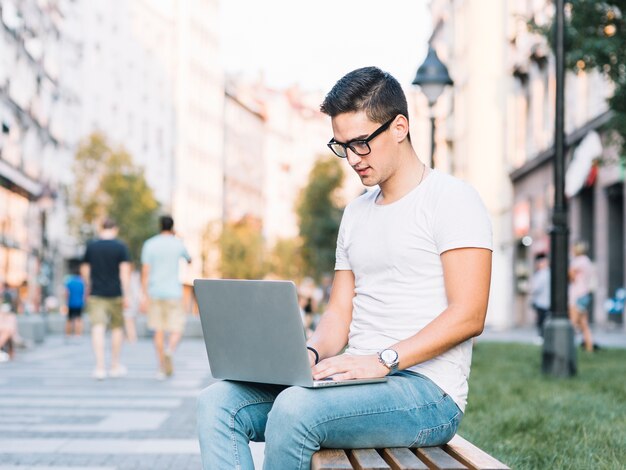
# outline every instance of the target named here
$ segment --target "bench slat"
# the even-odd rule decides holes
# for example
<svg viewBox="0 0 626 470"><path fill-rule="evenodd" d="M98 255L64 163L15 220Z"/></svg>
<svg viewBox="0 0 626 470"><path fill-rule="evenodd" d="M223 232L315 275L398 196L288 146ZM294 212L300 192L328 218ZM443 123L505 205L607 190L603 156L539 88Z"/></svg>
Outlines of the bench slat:
<svg viewBox="0 0 626 470"><path fill-rule="evenodd" d="M353 449L350 453L349 457L351 462L356 470L390 470L390 468L378 453L373 449Z"/></svg>
<svg viewBox="0 0 626 470"><path fill-rule="evenodd" d="M345 452L340 449L322 449L313 455L311 465L311 470L352 470L353 467Z"/></svg>
<svg viewBox="0 0 626 470"><path fill-rule="evenodd" d="M508 466L493 457L463 438L456 434L451 441L446 445L442 446L446 451L470 467L485 470L510 470Z"/></svg>
<svg viewBox="0 0 626 470"><path fill-rule="evenodd" d="M466 466L438 447L425 447L421 448L415 449L416 454L428 465L436 469L445 470L467 470Z"/></svg>
<svg viewBox="0 0 626 470"><path fill-rule="evenodd" d="M386 462L391 466L392 470L428 470L428 467L425 463L418 459L416 455L407 448L387 448L382 450L382 455Z"/></svg>

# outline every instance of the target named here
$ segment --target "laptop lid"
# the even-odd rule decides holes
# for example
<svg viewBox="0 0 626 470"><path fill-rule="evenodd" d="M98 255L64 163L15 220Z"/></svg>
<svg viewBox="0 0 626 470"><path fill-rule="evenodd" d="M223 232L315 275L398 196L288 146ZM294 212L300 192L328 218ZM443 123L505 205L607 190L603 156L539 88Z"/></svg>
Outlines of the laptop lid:
<svg viewBox="0 0 626 470"><path fill-rule="evenodd" d="M214 279L195 279L194 289L198 304L205 343L212 375L216 378L264 383L312 387L313 383L305 339L305 333L298 305L295 283L288 281L232 280Z"/></svg>

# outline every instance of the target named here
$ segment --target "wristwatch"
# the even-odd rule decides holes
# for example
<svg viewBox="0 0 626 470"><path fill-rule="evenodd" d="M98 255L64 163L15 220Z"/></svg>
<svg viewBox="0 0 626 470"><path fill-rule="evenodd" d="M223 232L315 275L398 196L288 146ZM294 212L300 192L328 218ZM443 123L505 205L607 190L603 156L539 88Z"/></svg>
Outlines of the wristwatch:
<svg viewBox="0 0 626 470"><path fill-rule="evenodd" d="M385 349L377 353L379 362L389 369L389 373L392 373L398 370L399 360L399 355L395 350L391 349Z"/></svg>

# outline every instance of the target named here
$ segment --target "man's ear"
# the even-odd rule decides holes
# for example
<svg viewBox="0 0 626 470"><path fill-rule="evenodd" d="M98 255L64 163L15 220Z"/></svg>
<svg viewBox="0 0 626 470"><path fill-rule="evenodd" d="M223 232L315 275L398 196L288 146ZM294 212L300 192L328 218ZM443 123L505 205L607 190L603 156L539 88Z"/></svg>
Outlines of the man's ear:
<svg viewBox="0 0 626 470"><path fill-rule="evenodd" d="M408 120L405 116L400 114L396 119L392 125L392 131L397 142L399 143L406 139L409 132L409 124Z"/></svg>

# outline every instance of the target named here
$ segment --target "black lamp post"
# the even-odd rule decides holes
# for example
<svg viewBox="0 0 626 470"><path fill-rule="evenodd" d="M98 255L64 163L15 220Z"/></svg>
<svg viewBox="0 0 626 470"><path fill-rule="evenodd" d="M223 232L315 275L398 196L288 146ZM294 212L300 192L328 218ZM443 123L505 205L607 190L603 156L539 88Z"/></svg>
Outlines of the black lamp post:
<svg viewBox="0 0 626 470"><path fill-rule="evenodd" d="M420 66L412 83L414 85L418 85L428 100L428 104L431 112L430 121L431 119L431 167L435 168L435 118L433 108L437 100L442 93L446 85L453 85L453 81L450 77L446 66L441 62L432 46L429 46L428 53L424 61Z"/></svg>
<svg viewBox="0 0 626 470"><path fill-rule="evenodd" d="M570 377L576 374L576 350L574 344L574 331L568 316L568 240L569 232L567 218L567 202L564 191L565 183L564 97L564 0L555 0L556 13L555 20L556 102L554 143L555 147L554 174L554 187L555 191L551 233L551 304L552 318L546 322L544 333L544 341L542 359L542 372L558 377Z"/></svg>

